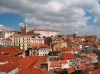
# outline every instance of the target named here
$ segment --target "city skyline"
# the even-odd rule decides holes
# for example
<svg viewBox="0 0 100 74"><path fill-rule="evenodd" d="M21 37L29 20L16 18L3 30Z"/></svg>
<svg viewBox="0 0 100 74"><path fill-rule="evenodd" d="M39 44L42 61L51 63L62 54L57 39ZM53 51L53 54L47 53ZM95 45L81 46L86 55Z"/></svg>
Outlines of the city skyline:
<svg viewBox="0 0 100 74"><path fill-rule="evenodd" d="M100 9L100 5L99 0L84 0L84 2L81 0L48 0L18 0L14 1L10 0L1 0L0 3L0 28L2 28L10 30L20 30L20 26L22 23L26 23L30 26L28 27L37 27L45 29L50 29L59 30L60 32L60 34L68 34L73 33L74 30L78 30L80 36L81 35L96 35L99 39L100 37L100 33L99 35L100 27Z"/></svg>

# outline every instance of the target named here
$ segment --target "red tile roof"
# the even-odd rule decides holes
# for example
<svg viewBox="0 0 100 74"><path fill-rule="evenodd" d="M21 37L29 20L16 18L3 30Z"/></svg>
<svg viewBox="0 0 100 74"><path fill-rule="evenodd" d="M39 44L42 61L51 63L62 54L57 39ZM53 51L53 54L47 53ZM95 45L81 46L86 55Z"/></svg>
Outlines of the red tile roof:
<svg viewBox="0 0 100 74"><path fill-rule="evenodd" d="M95 67L95 65L94 65L95 63L81 63L80 65L80 69L84 70L89 71L93 69L93 67Z"/></svg>
<svg viewBox="0 0 100 74"><path fill-rule="evenodd" d="M79 65L80 69L84 69L85 67L84 63L83 63Z"/></svg>
<svg viewBox="0 0 100 74"><path fill-rule="evenodd" d="M67 61L67 60L62 60L60 61L50 62L50 66L53 67L60 67L62 63L63 64L69 63Z"/></svg>
<svg viewBox="0 0 100 74"><path fill-rule="evenodd" d="M19 63L20 65L19 65L19 68L21 69L21 68L28 68L33 63L33 61L35 62L34 60L37 58L32 58L32 57L29 58L29 57L25 57L25 58L18 60ZM33 60L33 61L32 61Z"/></svg>
<svg viewBox="0 0 100 74"><path fill-rule="evenodd" d="M52 74L49 72L44 70L33 68L35 69L23 69L18 72L18 74Z"/></svg>
<svg viewBox="0 0 100 74"><path fill-rule="evenodd" d="M0 55L0 62L8 62L6 61L11 62L17 62L18 60L24 58L21 56L12 56Z"/></svg>
<svg viewBox="0 0 100 74"><path fill-rule="evenodd" d="M65 64L68 63L67 60L61 60L61 62L60 60L61 64Z"/></svg>
<svg viewBox="0 0 100 74"><path fill-rule="evenodd" d="M13 63L8 63L1 65L0 66L0 72L9 72L18 67L18 63L12 62Z"/></svg>
<svg viewBox="0 0 100 74"><path fill-rule="evenodd" d="M63 37L57 37L56 40L62 40Z"/></svg>
<svg viewBox="0 0 100 74"><path fill-rule="evenodd" d="M47 58L48 57L40 57L42 58L38 60L34 65L34 67L40 68L40 65L46 62Z"/></svg>
<svg viewBox="0 0 100 74"><path fill-rule="evenodd" d="M76 68L74 67L70 68L67 68L68 72L71 73L76 71Z"/></svg>
<svg viewBox="0 0 100 74"><path fill-rule="evenodd" d="M85 45L83 46L88 46L86 45L90 46L94 46L96 44L93 42L88 42L83 44Z"/></svg>
<svg viewBox="0 0 100 74"><path fill-rule="evenodd" d="M40 64L42 64L46 62L47 58L46 56L28 56L18 61L20 65L19 67L20 69L27 68L32 68L36 67L39 68L40 66ZM27 60L28 60L28 61L27 62Z"/></svg>
<svg viewBox="0 0 100 74"><path fill-rule="evenodd" d="M96 69L96 70L89 71L88 74L100 74L100 69Z"/></svg>
<svg viewBox="0 0 100 74"><path fill-rule="evenodd" d="M32 47L36 46L42 48L49 48L51 47L46 44L39 44L35 43L34 45L34 43L30 43L30 45L28 46Z"/></svg>
<svg viewBox="0 0 100 74"><path fill-rule="evenodd" d="M0 62L4 63L0 65L0 72L9 72L18 67L19 65L18 60L23 58L20 56L12 56L0 55Z"/></svg>
<svg viewBox="0 0 100 74"><path fill-rule="evenodd" d="M96 36L94 35L88 35L84 36L81 37L85 38L96 38Z"/></svg>
<svg viewBox="0 0 100 74"><path fill-rule="evenodd" d="M12 39L9 37L4 40L5 41L10 41L11 43Z"/></svg>
<svg viewBox="0 0 100 74"><path fill-rule="evenodd" d="M96 41L95 43L96 45L100 45L100 41Z"/></svg>
<svg viewBox="0 0 100 74"><path fill-rule="evenodd" d="M35 43L30 43L29 45L30 47L39 46L39 44Z"/></svg>
<svg viewBox="0 0 100 74"><path fill-rule="evenodd" d="M51 68L50 73L52 71L52 72L56 71L60 71L59 72L63 70L62 68L54 68L53 70ZM56 74L55 72L54 74Z"/></svg>
<svg viewBox="0 0 100 74"><path fill-rule="evenodd" d="M0 62L6 62L8 60L6 55L0 55Z"/></svg>
<svg viewBox="0 0 100 74"><path fill-rule="evenodd" d="M50 66L53 67L60 67L61 65L61 63L59 62L50 62Z"/></svg>
<svg viewBox="0 0 100 74"><path fill-rule="evenodd" d="M11 46L9 47L0 47L0 54L8 54L12 56L13 56L23 53L23 49L22 51L19 47L15 46Z"/></svg>
<svg viewBox="0 0 100 74"><path fill-rule="evenodd" d="M76 50L80 50L80 48L62 48L62 51L67 51Z"/></svg>
<svg viewBox="0 0 100 74"><path fill-rule="evenodd" d="M95 53L91 53L87 54L84 53L80 55L83 56L90 58L95 57L97 55Z"/></svg>
<svg viewBox="0 0 100 74"><path fill-rule="evenodd" d="M40 47L41 48L46 47L44 48L49 48L51 47L46 44L40 44L39 48Z"/></svg>
<svg viewBox="0 0 100 74"><path fill-rule="evenodd" d="M74 59L78 58L74 55L70 53L62 53L60 54L62 59L66 60L69 59Z"/></svg>

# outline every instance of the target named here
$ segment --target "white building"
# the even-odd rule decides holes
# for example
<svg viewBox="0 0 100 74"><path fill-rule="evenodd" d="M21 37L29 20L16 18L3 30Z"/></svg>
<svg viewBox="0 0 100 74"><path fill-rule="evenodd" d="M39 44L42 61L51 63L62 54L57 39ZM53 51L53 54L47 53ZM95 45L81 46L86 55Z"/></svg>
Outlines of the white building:
<svg viewBox="0 0 100 74"><path fill-rule="evenodd" d="M27 49L29 46L29 44L44 44L44 38L43 37L39 37L39 35L29 34L19 34L21 35L16 35L12 36L12 45L15 46L19 46L21 49L26 50L27 50Z"/></svg>
<svg viewBox="0 0 100 74"><path fill-rule="evenodd" d="M52 48L40 48L39 51L39 56L47 56L50 51L52 51Z"/></svg>
<svg viewBox="0 0 100 74"><path fill-rule="evenodd" d="M7 30L2 30L1 32L0 30L0 35L5 39L11 36L12 35L14 35L14 32L6 31Z"/></svg>
<svg viewBox="0 0 100 74"><path fill-rule="evenodd" d="M30 38L30 43L37 44L44 44L44 38L42 37L36 36L32 36L31 40Z"/></svg>
<svg viewBox="0 0 100 74"><path fill-rule="evenodd" d="M23 34L27 33L32 34L40 34L42 36L47 36L45 37L54 36L58 35L58 31L52 30L46 30L37 28L33 28L29 30L27 25L25 24L24 23L21 27L21 33Z"/></svg>
<svg viewBox="0 0 100 74"><path fill-rule="evenodd" d="M53 48L51 48L46 44L31 44L30 46L29 53L30 56L36 55L34 56L47 56L50 51L51 53L52 49Z"/></svg>
<svg viewBox="0 0 100 74"><path fill-rule="evenodd" d="M33 35L24 34L26 35L20 34L22 35L16 35L12 36L12 45L15 46L19 46L21 48L19 49L27 50L28 45L29 47L30 41Z"/></svg>
<svg viewBox="0 0 100 74"><path fill-rule="evenodd" d="M27 32L30 33L40 34L42 37L45 36L47 37L54 36L58 35L58 31L52 30L46 30L35 28L32 29Z"/></svg>
<svg viewBox="0 0 100 74"><path fill-rule="evenodd" d="M12 46L12 40L9 38L2 40L0 45L3 46Z"/></svg>
<svg viewBox="0 0 100 74"><path fill-rule="evenodd" d="M67 60L62 60L58 61L54 61L48 62L48 71L49 71L53 69L60 68L61 69L70 68L69 63L69 61Z"/></svg>

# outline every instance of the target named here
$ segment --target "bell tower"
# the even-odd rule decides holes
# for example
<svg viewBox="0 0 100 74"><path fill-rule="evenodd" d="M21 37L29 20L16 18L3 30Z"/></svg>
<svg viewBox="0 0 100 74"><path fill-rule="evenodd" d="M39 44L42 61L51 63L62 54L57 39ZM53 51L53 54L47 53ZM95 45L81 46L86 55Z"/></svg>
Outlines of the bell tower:
<svg viewBox="0 0 100 74"><path fill-rule="evenodd" d="M73 36L74 37L78 37L78 31L76 29L74 33Z"/></svg>
<svg viewBox="0 0 100 74"><path fill-rule="evenodd" d="M24 24L24 22L21 26L21 32L22 34L26 34L29 30L27 24Z"/></svg>

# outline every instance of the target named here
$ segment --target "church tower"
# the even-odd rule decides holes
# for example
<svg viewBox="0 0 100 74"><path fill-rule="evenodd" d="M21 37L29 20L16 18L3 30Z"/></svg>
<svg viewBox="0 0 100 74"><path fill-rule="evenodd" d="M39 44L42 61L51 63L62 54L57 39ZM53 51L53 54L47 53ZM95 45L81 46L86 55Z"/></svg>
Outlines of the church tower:
<svg viewBox="0 0 100 74"><path fill-rule="evenodd" d="M78 31L76 29L74 33L73 36L74 37L78 37Z"/></svg>
<svg viewBox="0 0 100 74"><path fill-rule="evenodd" d="M24 24L24 22L21 26L21 32L22 34L26 34L29 30L27 24Z"/></svg>

